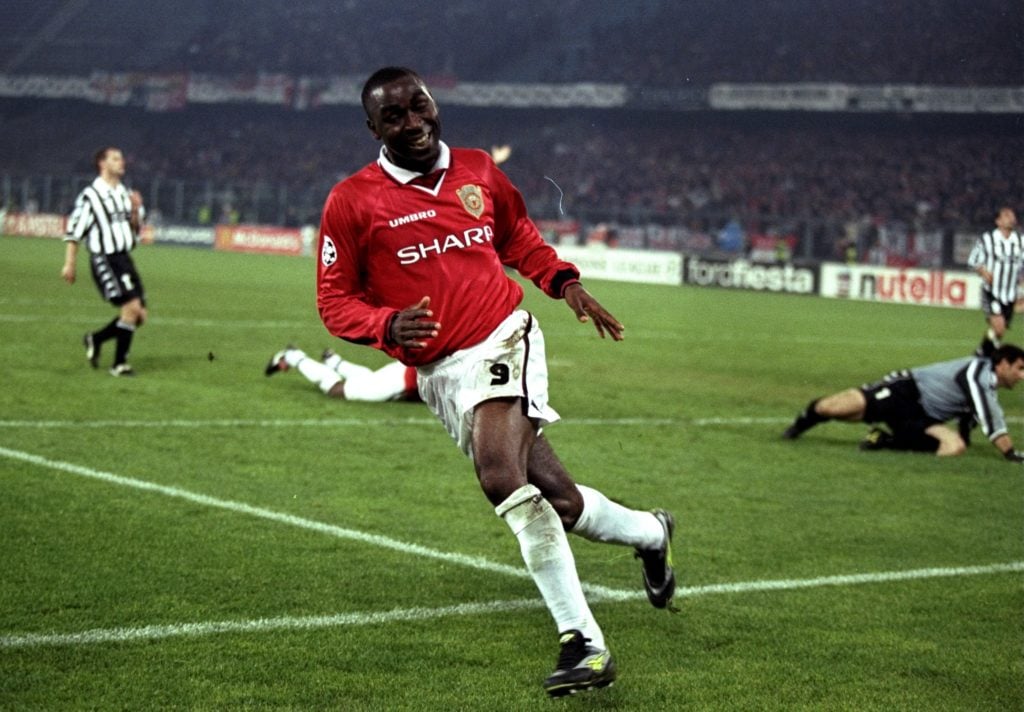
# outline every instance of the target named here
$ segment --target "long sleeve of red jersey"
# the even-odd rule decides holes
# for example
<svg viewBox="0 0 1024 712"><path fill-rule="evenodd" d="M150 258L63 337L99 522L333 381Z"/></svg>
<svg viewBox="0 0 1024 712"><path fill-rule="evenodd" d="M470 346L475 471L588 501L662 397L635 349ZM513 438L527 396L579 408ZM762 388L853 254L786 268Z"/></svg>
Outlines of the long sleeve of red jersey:
<svg viewBox="0 0 1024 712"><path fill-rule="evenodd" d="M350 342L370 346L391 353L386 342L388 324L396 309L374 304L365 293L359 269L359 247L355 238L360 228L355 212L335 190L329 197L322 216L318 248L317 307L324 325L332 335Z"/></svg>

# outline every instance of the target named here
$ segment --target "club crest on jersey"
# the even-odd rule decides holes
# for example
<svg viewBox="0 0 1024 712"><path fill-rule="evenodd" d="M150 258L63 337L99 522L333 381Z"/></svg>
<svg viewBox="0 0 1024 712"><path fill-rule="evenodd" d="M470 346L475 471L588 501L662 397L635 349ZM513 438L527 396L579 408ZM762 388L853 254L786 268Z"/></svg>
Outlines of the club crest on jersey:
<svg viewBox="0 0 1024 712"><path fill-rule="evenodd" d="M337 259L337 252L336 247L331 237L324 235L323 243L321 253L321 260L324 267L330 267Z"/></svg>
<svg viewBox="0 0 1024 712"><path fill-rule="evenodd" d="M459 188L456 192L465 210L475 218L479 218L482 214L484 210L484 206L482 192L479 186L472 184L468 184Z"/></svg>

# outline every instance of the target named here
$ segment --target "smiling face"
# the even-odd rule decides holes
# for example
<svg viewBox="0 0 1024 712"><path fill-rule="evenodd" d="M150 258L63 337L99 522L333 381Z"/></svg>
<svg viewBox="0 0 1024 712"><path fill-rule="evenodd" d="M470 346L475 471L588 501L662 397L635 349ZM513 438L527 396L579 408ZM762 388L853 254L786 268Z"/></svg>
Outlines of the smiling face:
<svg viewBox="0 0 1024 712"><path fill-rule="evenodd" d="M403 168L423 173L431 169L440 155L441 124L436 103L421 80L413 76L401 76L372 90L366 98L367 125L375 137L383 142L388 158L395 164Z"/></svg>

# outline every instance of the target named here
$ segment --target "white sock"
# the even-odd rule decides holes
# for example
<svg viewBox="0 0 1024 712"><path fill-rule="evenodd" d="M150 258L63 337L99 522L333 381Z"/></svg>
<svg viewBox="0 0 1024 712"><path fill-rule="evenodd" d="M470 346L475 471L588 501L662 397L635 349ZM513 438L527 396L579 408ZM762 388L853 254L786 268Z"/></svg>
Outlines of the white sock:
<svg viewBox="0 0 1024 712"><path fill-rule="evenodd" d="M584 596L575 566L575 561L559 517L550 504L534 485L525 485L514 492L494 510L505 520L519 541L524 561L554 619L559 633L577 629L597 647L604 648L605 644L602 631L595 621Z"/></svg>
<svg viewBox="0 0 1024 712"><path fill-rule="evenodd" d="M288 349L285 353L284 360L292 367L296 368L306 379L315 384L326 395L341 379L335 371L324 364L309 358L301 349Z"/></svg>
<svg viewBox="0 0 1024 712"><path fill-rule="evenodd" d="M629 509L610 500L600 492L584 485L576 485L584 500L583 510L572 530L573 533L593 541L621 544L643 549L652 549L662 545L666 533L661 523L652 513Z"/></svg>

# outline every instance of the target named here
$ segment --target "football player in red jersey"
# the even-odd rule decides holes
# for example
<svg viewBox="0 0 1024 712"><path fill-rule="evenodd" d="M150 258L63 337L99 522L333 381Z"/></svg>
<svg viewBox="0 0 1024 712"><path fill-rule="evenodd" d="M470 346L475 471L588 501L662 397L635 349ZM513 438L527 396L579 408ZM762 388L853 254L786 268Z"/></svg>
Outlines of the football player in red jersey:
<svg viewBox="0 0 1024 712"><path fill-rule="evenodd" d="M386 67L373 74L363 86L362 99L370 132L382 145L378 159L336 185L326 200L321 222L317 281L319 314L329 331L342 339L378 348L418 371L419 393L474 465L482 490L517 537L524 560L555 621L562 649L555 671L543 683L549 695L558 696L613 683L617 669L584 596L566 534L635 547L648 597L655 608L669 607L676 586L670 551L674 520L666 510L636 511L613 502L596 490L574 482L540 430L560 418L548 402L544 338L535 317L519 308L524 290L504 273L503 265L512 267L552 298L565 300L580 322L592 322L601 337L622 340L623 325L581 286L577 267L559 258L528 217L522 196L484 151L450 147L441 140L441 122L436 102L419 74L404 67Z"/></svg>

